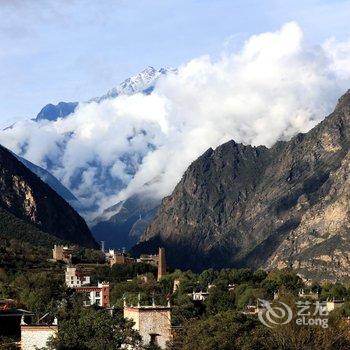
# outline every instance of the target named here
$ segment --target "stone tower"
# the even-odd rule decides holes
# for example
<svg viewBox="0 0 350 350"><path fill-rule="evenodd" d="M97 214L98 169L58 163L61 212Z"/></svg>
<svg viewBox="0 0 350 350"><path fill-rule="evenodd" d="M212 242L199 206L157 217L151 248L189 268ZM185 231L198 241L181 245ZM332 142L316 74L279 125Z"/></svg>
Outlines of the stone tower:
<svg viewBox="0 0 350 350"><path fill-rule="evenodd" d="M159 281L162 277L166 275L166 263L165 248L159 248L158 261L158 273L157 280Z"/></svg>

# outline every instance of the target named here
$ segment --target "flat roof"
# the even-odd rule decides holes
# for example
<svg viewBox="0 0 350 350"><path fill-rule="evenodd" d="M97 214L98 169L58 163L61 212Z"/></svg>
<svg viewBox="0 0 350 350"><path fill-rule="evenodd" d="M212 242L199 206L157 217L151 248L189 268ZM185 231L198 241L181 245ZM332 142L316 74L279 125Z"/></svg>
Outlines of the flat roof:
<svg viewBox="0 0 350 350"><path fill-rule="evenodd" d="M165 306L125 306L124 309L139 310L171 310L172 308L173 307Z"/></svg>
<svg viewBox="0 0 350 350"><path fill-rule="evenodd" d="M14 308L10 308L5 310L0 310L0 317L18 316L27 315L29 316L34 315L32 312L26 310Z"/></svg>

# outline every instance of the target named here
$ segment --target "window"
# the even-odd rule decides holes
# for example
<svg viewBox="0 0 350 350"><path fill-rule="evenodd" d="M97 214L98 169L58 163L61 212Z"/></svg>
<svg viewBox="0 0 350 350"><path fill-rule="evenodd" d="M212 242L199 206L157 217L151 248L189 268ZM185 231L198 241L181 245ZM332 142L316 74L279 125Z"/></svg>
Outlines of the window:
<svg viewBox="0 0 350 350"><path fill-rule="evenodd" d="M149 334L150 336L150 345L156 345L158 344L157 339L157 337L160 335L158 334L153 333Z"/></svg>

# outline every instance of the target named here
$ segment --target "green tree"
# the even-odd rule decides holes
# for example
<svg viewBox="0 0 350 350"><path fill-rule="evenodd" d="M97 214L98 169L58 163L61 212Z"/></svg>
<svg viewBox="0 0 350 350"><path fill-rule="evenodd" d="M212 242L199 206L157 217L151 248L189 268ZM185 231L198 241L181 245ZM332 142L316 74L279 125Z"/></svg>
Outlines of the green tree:
<svg viewBox="0 0 350 350"><path fill-rule="evenodd" d="M204 306L200 303L194 303L191 298L186 294L178 294L173 298L172 313L172 324L177 326L185 323L189 320L197 318L204 313Z"/></svg>
<svg viewBox="0 0 350 350"><path fill-rule="evenodd" d="M290 270L284 269L286 270L276 270L269 273L266 279L266 280L271 281L276 283L279 288L283 287L288 290L296 293L298 291L302 288L304 287L304 283L303 283L301 278L294 272Z"/></svg>
<svg viewBox="0 0 350 350"><path fill-rule="evenodd" d="M211 268L211 269L204 270L199 276L198 279L199 283L202 287L203 288L207 288L208 285L213 283L216 279L218 276L218 272L215 270Z"/></svg>
<svg viewBox="0 0 350 350"><path fill-rule="evenodd" d="M261 340L264 339L266 331L260 326L259 321L255 318L249 317L231 310L225 312L219 313L206 319L186 324L183 332L178 338L174 340L170 348L174 350L191 350L195 349L208 350L221 350L270 349L263 346Z"/></svg>
<svg viewBox="0 0 350 350"><path fill-rule="evenodd" d="M256 304L258 298L263 298L266 296L266 292L263 289L255 288L248 284L240 284L235 290L235 304L237 308L237 309L242 310L248 305Z"/></svg>
<svg viewBox="0 0 350 350"><path fill-rule="evenodd" d="M235 296L233 292L229 292L228 290L223 290L217 287L212 287L209 291L209 295L207 299L205 301L206 309L206 313L209 315L214 315L220 312L226 311L235 307Z"/></svg>
<svg viewBox="0 0 350 350"><path fill-rule="evenodd" d="M123 318L121 314L111 316L106 310L100 309L94 307L86 308L76 306L68 312L63 319L60 320L58 336L50 342L49 348L53 349L64 350L72 349L81 350L89 349L90 350L104 350L121 349L122 345L129 345L134 349L140 348L140 343L141 339L139 334L132 327L133 323Z"/></svg>
<svg viewBox="0 0 350 350"><path fill-rule="evenodd" d="M11 286L15 293L15 296L18 301L28 309L32 311L39 318L48 312L54 313L58 304L66 295L65 293L66 289L64 285L62 276L44 272L39 273L30 273L18 275L14 280Z"/></svg>
<svg viewBox="0 0 350 350"><path fill-rule="evenodd" d="M348 297L348 291L344 285L337 283L335 284L327 283L323 285L321 292L320 297L322 300L333 299L333 298L339 300L344 299Z"/></svg>
<svg viewBox="0 0 350 350"><path fill-rule="evenodd" d="M235 270L233 276L233 282L236 283L243 283L252 282L253 280L253 273L251 269L238 269L240 270Z"/></svg>

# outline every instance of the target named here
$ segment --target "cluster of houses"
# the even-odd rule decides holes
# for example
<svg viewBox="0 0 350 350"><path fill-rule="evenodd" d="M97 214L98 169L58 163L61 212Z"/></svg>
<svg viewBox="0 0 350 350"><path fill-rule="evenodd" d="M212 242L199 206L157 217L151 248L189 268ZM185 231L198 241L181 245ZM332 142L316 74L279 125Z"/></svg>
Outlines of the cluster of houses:
<svg viewBox="0 0 350 350"><path fill-rule="evenodd" d="M344 304L344 300L342 299L337 299L333 298L325 301L323 305L324 310L328 313L337 309L343 306ZM319 300L319 296L320 297L318 292L305 292L304 289L301 289L298 294L299 298L300 299ZM274 298L278 299L278 293L276 293Z"/></svg>
<svg viewBox="0 0 350 350"><path fill-rule="evenodd" d="M204 302L208 298L210 289L216 286L209 283L207 290L194 291L187 295L195 302ZM322 303L322 310L328 313L341 307L344 305L344 300L338 300L334 298L326 301ZM260 312L263 312L266 308L257 301L256 305L247 305L244 311L242 311L243 314L255 316ZM307 299L308 300L319 300L319 293L313 292L306 292L302 288L298 293L299 300ZM235 290L236 284L228 284L227 289L231 291ZM175 279L174 284L174 293L178 287L179 281ZM279 294L277 291L274 295L274 300L279 300Z"/></svg>
<svg viewBox="0 0 350 350"><path fill-rule="evenodd" d="M97 305L101 307L110 307L109 292L110 287L108 282L98 282L97 285L91 285L91 277L88 272L78 268L77 267L67 266L65 273L65 282L67 287L73 289L78 293L86 295L86 300L84 300L84 306Z"/></svg>
<svg viewBox="0 0 350 350"><path fill-rule="evenodd" d="M171 340L172 336L171 317L171 309L170 305L165 306L157 305L153 301L152 305L141 305L139 301L137 305L128 305L124 299L124 307L123 309L124 317L130 319L134 322L134 327L140 334L145 345L150 344L155 344L162 348L166 348L166 343ZM65 279L67 287L74 289L78 293L84 293L87 297L84 303L85 306L96 304L104 308L109 309L110 305L109 296L109 284L106 282L99 283L95 286L90 286L91 277L85 272L75 267L67 266L65 274ZM160 249L160 256L159 261L165 263L165 251ZM159 270L158 278L160 279L165 270L163 265Z"/></svg>
<svg viewBox="0 0 350 350"><path fill-rule="evenodd" d="M65 283L68 288L74 289L77 293L86 295L84 306L97 305L103 307L110 307L109 292L110 287L108 282L98 282L97 285L92 285L90 271L80 268L76 266L72 265L72 256L74 252L74 247L68 247L57 245L55 245L52 251L52 257L55 262L64 262L67 264L65 274Z"/></svg>
<svg viewBox="0 0 350 350"><path fill-rule="evenodd" d="M16 304L14 300L2 300L0 303L0 336L14 337L18 339L18 346L24 350L33 350L46 347L47 341L58 333L59 325L59 321L56 319L48 321L45 317L40 320L36 323L32 322L34 314L29 311L15 308ZM92 305L97 305L106 309L106 312L110 312L114 309L110 307L110 287L109 283L104 281L92 284L92 271L72 264L75 248L55 245L52 251L52 260L56 262L63 262L66 264L65 273L65 283L67 287L72 289L77 293L84 295L84 306L88 307ZM153 301L152 305L140 305L140 301L137 305L128 305L124 300L124 317L130 319L134 322L134 329L141 334L143 345L154 344L162 348L166 348L166 343L172 339L171 314L171 309L170 305L165 306L161 305L156 305ZM130 264L137 262L141 262L157 266L158 270L157 280L160 280L166 273L166 260L164 248L159 248L159 253L156 255L143 255L137 260L129 257L123 252L112 250L105 252L106 261L110 266Z"/></svg>
<svg viewBox="0 0 350 350"><path fill-rule="evenodd" d="M212 288L217 287L213 284L209 284L206 291L201 290L199 291L193 291L193 292L188 294L192 299L193 301L197 301L201 302L206 300L209 295L209 290ZM236 285L234 284L228 284L227 289L229 290L227 291L232 291L235 289ZM176 279L174 282L174 292L175 290L175 283Z"/></svg>
<svg viewBox="0 0 350 350"><path fill-rule="evenodd" d="M328 315L332 311L336 310L344 305L344 299L338 300L333 298L327 300L320 305L322 312L326 312ZM260 312L264 312L267 308L263 305L262 305L257 301L256 305L247 305L243 313L248 315L252 315L252 316L256 315ZM299 302L304 299L309 300L319 301L319 293L313 292L305 292L303 288L298 292ZM274 295L274 300L278 300L280 296L278 291Z"/></svg>
<svg viewBox="0 0 350 350"><path fill-rule="evenodd" d="M158 254L148 255L150 254L143 254L137 259L130 257L123 251L117 251L113 249L108 250L108 252L103 251L105 255L106 260L111 267L115 265L125 265L135 263L135 262L149 264L158 267L158 273L157 280L159 281L166 273L166 269L165 248L159 248Z"/></svg>
<svg viewBox="0 0 350 350"><path fill-rule="evenodd" d="M0 301L0 336L16 336L19 340L18 345L25 350L32 350L45 347L49 339L57 334L59 327L59 323L57 319L46 322L45 316L36 323L32 323L33 314L29 311L16 308L15 301L9 299ZM166 344L172 339L177 330L171 325L171 305L156 305L153 299L152 305L141 305L140 300L136 305L128 304L124 298L123 317L134 321L134 329L138 331L141 336L144 345L153 344L166 349ZM72 264L72 257L74 253L74 247L67 247L55 245L52 253L53 260L66 263L65 276L65 285L76 292L84 295L84 306L96 305L106 309L106 313L114 309L110 307L110 286L108 282L98 282L92 285L92 271ZM105 252L106 261L110 266L130 264L137 262L141 262L157 266L158 270L158 282L166 273L166 258L164 248L159 248L159 253L155 255L141 255L139 259L130 258L123 252L112 250ZM208 285L207 291L194 291L188 294L194 302L203 303L209 295L209 291L216 285ZM329 312L343 305L343 300L329 300L325 305L325 309ZM261 310L262 305L248 305L243 313L256 316ZM307 293L300 289L299 295L300 299L318 300L320 296L316 293ZM180 280L174 279L173 292L175 293L180 285ZM232 291L237 287L233 284L228 284L227 289ZM279 294L275 293L274 299L279 299Z"/></svg>

